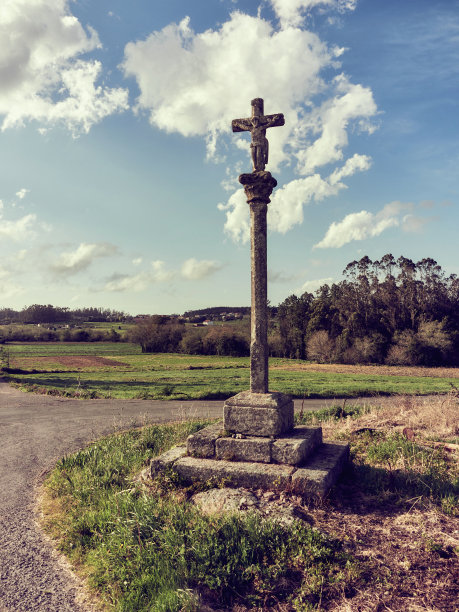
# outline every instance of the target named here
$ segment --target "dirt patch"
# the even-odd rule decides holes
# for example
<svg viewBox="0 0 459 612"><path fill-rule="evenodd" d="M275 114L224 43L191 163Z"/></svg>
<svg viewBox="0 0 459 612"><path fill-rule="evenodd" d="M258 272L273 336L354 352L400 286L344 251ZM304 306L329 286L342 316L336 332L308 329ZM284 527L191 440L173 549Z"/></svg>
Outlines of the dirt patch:
<svg viewBox="0 0 459 612"><path fill-rule="evenodd" d="M393 376L424 377L455 378L459 378L459 368L451 368L441 367L435 368L408 366L361 365L329 364L304 364L293 363L269 367L273 370L312 371L331 373L356 374L370 375Z"/></svg>
<svg viewBox="0 0 459 612"><path fill-rule="evenodd" d="M121 366L128 367L128 364L109 358L92 355L58 355L60 356L46 357L23 358L14 363L19 367L26 369L35 368L41 364L45 367L49 366L49 364L55 364L63 366L70 369L95 368L117 367Z"/></svg>
<svg viewBox="0 0 459 612"><path fill-rule="evenodd" d="M363 574L347 592L343 592L342 596L327 603L324 609L345 611L420 610L456 612L459 599L459 587L457 580L459 569L458 547L459 543L459 520L434 510L417 511L415 499L411 509L404 512L389 503L382 509L380 504L373 504L371 499L362 495L350 481L337 488L331 507L309 512L315 527L343 541L346 549L366 567Z"/></svg>

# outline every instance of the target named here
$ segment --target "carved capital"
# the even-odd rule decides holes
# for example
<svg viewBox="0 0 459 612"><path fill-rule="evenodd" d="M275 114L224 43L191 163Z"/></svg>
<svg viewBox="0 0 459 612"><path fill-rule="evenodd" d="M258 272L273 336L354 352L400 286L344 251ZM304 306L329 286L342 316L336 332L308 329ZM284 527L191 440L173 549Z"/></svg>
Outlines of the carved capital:
<svg viewBox="0 0 459 612"><path fill-rule="evenodd" d="M270 203L270 196L273 190L276 186L277 182L268 171L259 171L248 174L243 174L239 176L239 182L243 185L248 203L250 204L254 202L262 202L266 204Z"/></svg>

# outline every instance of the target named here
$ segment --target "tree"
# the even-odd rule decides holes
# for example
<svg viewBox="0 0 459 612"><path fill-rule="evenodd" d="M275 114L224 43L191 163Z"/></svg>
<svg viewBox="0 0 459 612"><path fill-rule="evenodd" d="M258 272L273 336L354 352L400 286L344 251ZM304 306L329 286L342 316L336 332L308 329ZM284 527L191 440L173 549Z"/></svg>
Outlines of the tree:
<svg viewBox="0 0 459 612"><path fill-rule="evenodd" d="M140 344L143 353L162 352L178 352L180 348L180 343L184 334L185 330L183 323L179 323L177 319L173 319L167 316L154 315L139 321L131 332L130 337L132 342Z"/></svg>
<svg viewBox="0 0 459 612"><path fill-rule="evenodd" d="M329 363L332 359L334 351L335 345L334 341L325 330L320 330L313 333L307 343L307 355L309 359L323 363Z"/></svg>

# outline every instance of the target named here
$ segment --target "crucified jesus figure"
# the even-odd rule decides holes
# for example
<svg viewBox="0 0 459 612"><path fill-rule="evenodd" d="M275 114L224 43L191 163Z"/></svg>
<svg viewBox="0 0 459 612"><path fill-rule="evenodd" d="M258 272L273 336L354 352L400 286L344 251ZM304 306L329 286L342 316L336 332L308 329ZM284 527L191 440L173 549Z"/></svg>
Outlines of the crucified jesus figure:
<svg viewBox="0 0 459 612"><path fill-rule="evenodd" d="M252 109L252 115L250 118L236 119L232 121L232 132L250 131L252 139L251 144L251 151L253 167L253 171L263 171L268 162L269 144L266 135L266 129L272 127L281 126L285 123L283 114L264 115L264 104L262 98L257 98L251 101Z"/></svg>

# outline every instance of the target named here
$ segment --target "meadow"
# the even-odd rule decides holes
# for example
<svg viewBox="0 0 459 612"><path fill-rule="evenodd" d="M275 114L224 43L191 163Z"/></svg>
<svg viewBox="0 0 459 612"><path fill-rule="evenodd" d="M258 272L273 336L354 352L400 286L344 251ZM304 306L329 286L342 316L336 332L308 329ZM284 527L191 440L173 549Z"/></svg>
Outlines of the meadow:
<svg viewBox="0 0 459 612"><path fill-rule="evenodd" d="M169 354L142 354L139 345L127 343L82 343L42 343L12 343L0 347L4 375L14 384L27 391L83 398L153 399L195 400L200 399L224 399L249 387L250 358ZM458 385L459 368L441 368L323 365L288 359L270 358L270 389L290 394L296 398L350 398L362 396L399 394L422 395L446 393Z"/></svg>

